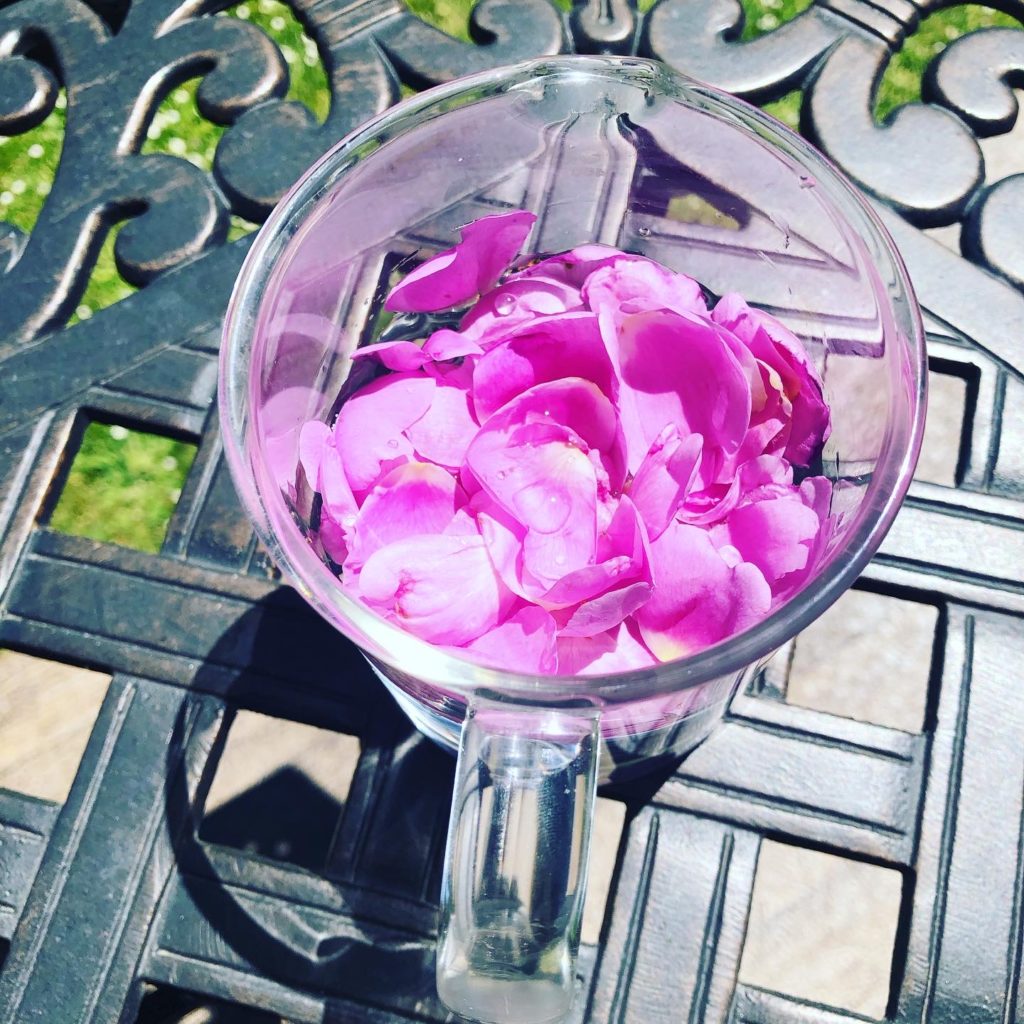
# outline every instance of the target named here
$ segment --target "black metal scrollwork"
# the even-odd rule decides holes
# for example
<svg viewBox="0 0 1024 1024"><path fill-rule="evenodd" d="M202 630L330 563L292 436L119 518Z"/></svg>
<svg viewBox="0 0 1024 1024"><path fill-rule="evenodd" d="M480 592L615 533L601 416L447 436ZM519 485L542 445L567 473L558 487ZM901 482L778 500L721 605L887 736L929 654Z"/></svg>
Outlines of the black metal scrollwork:
<svg viewBox="0 0 1024 1024"><path fill-rule="evenodd" d="M296 2L296 12L318 45L329 79L332 107L323 125L302 104L284 99L288 72L278 49L257 27L232 18L215 18L217 3L156 1L130 5L118 27L81 0L23 0L0 14L0 130L13 135L34 127L50 112L60 87L67 89L67 132L60 167L32 238L8 230L3 245L7 299L0 313L5 338L32 338L62 325L78 301L105 233L123 221L115 253L124 278L139 285L225 241L228 210L260 221L302 169L354 127L398 99L400 81L419 89L471 71L570 48L585 52L639 52L759 102L802 87L804 130L864 188L922 227L965 221L965 255L1020 285L1024 269L1013 210L1020 184L1013 180L984 188L984 164L976 137L1007 131L1018 117L1012 89L1024 73L1024 37L1011 30L990 30L959 41L934 61L924 85L929 103L911 103L880 124L873 115L876 85L894 51L932 6L893 3L883 10L862 0L830 0L816 4L761 38L740 42L743 12L736 0L662 0L643 16L626 0L578 1L567 18L548 0L483 0L472 13L472 44L453 39L413 16L399 0ZM227 129L217 148L212 178L177 157L138 153L148 122L171 87L200 75L199 111Z"/></svg>
<svg viewBox="0 0 1024 1024"><path fill-rule="evenodd" d="M54 184L37 222L20 255L3 279L5 300L0 311L0 330L10 343L46 332L64 322L80 297L107 230L127 219L114 248L119 268L127 280L140 284L226 240L228 207L208 176L184 160L164 155L138 153L150 119L164 97L176 85L199 74L205 77L198 93L202 111L213 120L231 121L243 110L284 92L288 77L279 50L260 30L235 19L198 18L195 4L143 4L132 7L116 35L92 9L77 0L27 0L0 13L0 32L13 56L0 64L6 77L18 77L23 101L4 113L0 126L6 131L38 123L51 109L59 81L67 93L67 128ZM52 60L50 68L24 58L21 50Z"/></svg>
<svg viewBox="0 0 1024 1024"><path fill-rule="evenodd" d="M10 345L62 326L80 298L106 232L124 220L115 249L119 269L128 282L141 284L225 241L228 210L260 221L299 173L337 140L398 98L400 79L417 87L565 47L563 17L545 0L485 0L474 13L473 30L482 45L457 42L413 16L400 1L301 3L295 8L317 42L330 79L332 100L327 122L320 126L303 104L284 100L288 71L278 48L258 27L233 18L212 18L221 4L159 0L132 5L117 31L81 0L25 0L0 14L0 132L17 135L39 124L52 109L60 86L67 90L67 129L59 169L35 229L27 240L12 229L5 236L6 271L2 282L8 297L0 309L0 332ZM228 127L216 150L213 179L181 158L139 152L148 125L160 102L178 83L201 75L197 98L202 115Z"/></svg>
<svg viewBox="0 0 1024 1024"><path fill-rule="evenodd" d="M814 5L766 36L746 42L739 41L743 15L737 0L662 0L647 17L643 49L682 70L756 101L775 98L796 87L803 89L802 124L804 131L866 190L922 228L964 222L964 255L1019 285L1024 277L1024 236L1015 212L1021 188L1015 177L985 188L985 166L977 138L1011 130L1018 115L1012 88L1024 81L1024 34L1010 29L993 29L973 34L954 43L931 63L924 82L925 102L908 103L880 124L874 114L876 90L890 59L924 16L939 9L940 3L879 5L860 0L828 0Z"/></svg>

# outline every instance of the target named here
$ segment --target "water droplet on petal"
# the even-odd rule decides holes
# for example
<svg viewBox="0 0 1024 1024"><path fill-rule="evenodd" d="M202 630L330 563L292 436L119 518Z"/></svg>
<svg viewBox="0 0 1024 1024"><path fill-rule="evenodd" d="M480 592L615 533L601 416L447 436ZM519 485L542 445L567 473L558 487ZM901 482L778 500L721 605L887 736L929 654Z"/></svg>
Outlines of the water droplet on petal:
<svg viewBox="0 0 1024 1024"><path fill-rule="evenodd" d="M389 448L396 449L399 447L399 443L397 439L392 438L387 441L387 445Z"/></svg>
<svg viewBox="0 0 1024 1024"><path fill-rule="evenodd" d="M572 503L565 490L553 481L550 485L538 483L525 486L513 496L513 504L516 514L524 524L530 528L546 534L555 533L563 527L568 519L572 508Z"/></svg>
<svg viewBox="0 0 1024 1024"><path fill-rule="evenodd" d="M808 175L800 175L799 179L801 188L810 188L815 186L816 182L814 178Z"/></svg>
<svg viewBox="0 0 1024 1024"><path fill-rule="evenodd" d="M495 310L498 315L504 316L510 314L515 308L517 304L514 296L505 292L497 298L495 302Z"/></svg>
<svg viewBox="0 0 1024 1024"><path fill-rule="evenodd" d="M503 469L498 471L496 475L499 480L503 480L507 478L508 474L506 470Z"/></svg>

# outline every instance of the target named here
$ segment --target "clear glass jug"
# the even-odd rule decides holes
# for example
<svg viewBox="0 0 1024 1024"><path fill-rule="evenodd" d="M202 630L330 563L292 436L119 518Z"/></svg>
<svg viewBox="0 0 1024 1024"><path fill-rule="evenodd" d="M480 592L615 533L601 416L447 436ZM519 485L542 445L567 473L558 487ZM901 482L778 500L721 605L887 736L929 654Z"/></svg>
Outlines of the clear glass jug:
<svg viewBox="0 0 1024 1024"><path fill-rule="evenodd" d="M554 1023L571 1005L595 786L676 758L708 736L742 679L832 603L864 569L896 514L916 462L924 416L925 354L919 317L903 265L875 215L850 184L806 143L758 110L644 59L556 56L476 75L408 99L342 141L300 180L260 231L238 279L225 324L219 392L225 449L241 499L278 565L316 610L360 646L386 686L422 733L459 753L442 896L437 965L438 993L450 1008L473 1021ZM697 279L713 294L735 291L779 317L802 339L822 375L834 425L823 456L836 528L829 550L802 590L757 626L705 651L640 672L593 677L540 677L493 670L446 653L386 623L348 595L308 541L309 517L297 499L298 431L308 419L332 420L357 347L373 340L385 293L396 272L453 245L460 225L512 207L539 217L525 250L550 254L595 241L645 255Z"/></svg>

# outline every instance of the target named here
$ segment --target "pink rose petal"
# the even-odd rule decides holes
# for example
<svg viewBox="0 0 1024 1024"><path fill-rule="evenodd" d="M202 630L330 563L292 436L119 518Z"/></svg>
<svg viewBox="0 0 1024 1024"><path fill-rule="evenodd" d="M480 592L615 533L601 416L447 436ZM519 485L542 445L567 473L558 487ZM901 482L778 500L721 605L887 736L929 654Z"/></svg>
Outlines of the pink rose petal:
<svg viewBox="0 0 1024 1024"><path fill-rule="evenodd" d="M344 470L341 457L333 445L324 445L319 467L317 487L322 499L320 512L319 537L328 555L340 566L344 563L348 555L347 540L359 510Z"/></svg>
<svg viewBox="0 0 1024 1024"><path fill-rule="evenodd" d="M638 581L624 587L610 591L579 605L560 625L559 636L591 636L615 627L632 615L648 601L652 592L651 583Z"/></svg>
<svg viewBox="0 0 1024 1024"><path fill-rule="evenodd" d="M356 393L342 405L334 430L335 446L342 456L346 473L354 492L366 491L380 477L382 464L401 457L411 457L414 449L403 433L427 412L433 399L436 386L433 378L420 374L390 374L372 381Z"/></svg>
<svg viewBox="0 0 1024 1024"><path fill-rule="evenodd" d="M613 453L621 446L613 407L594 384L574 377L536 386L510 402L486 422L468 449L467 464L483 487L507 513L528 529L523 544L523 569L547 589L563 576L590 563L596 550L597 475L586 450L590 446ZM621 474L621 463L612 469Z"/></svg>
<svg viewBox="0 0 1024 1024"><path fill-rule="evenodd" d="M482 486L468 465L464 462L455 476L460 486L470 500L483 491Z"/></svg>
<svg viewBox="0 0 1024 1024"><path fill-rule="evenodd" d="M459 388L465 391L471 390L474 361L471 357L462 360L448 361L432 361L424 366L423 372L436 381L440 385Z"/></svg>
<svg viewBox="0 0 1024 1024"><path fill-rule="evenodd" d="M504 338L510 333L540 317L556 315L572 311L585 311L578 289L557 281L536 277L528 280L511 280L488 292L467 312L460 324L460 333L486 349Z"/></svg>
<svg viewBox="0 0 1024 1024"><path fill-rule="evenodd" d="M764 455L744 462L726 484L715 484L702 491L691 491L687 493L675 516L682 522L700 526L710 526L724 519L737 504L743 495L762 487L779 484L792 484L792 467L782 458L772 455Z"/></svg>
<svg viewBox="0 0 1024 1024"><path fill-rule="evenodd" d="M619 627L597 635L581 637L559 637L557 644L559 673L565 675L597 676L612 673L642 670L657 665L657 660L640 638L635 628L623 622Z"/></svg>
<svg viewBox="0 0 1024 1024"><path fill-rule="evenodd" d="M560 424L569 429L597 459L605 474L607 487L615 491L621 490L626 476L626 453L625 440L614 405L594 383L579 378L569 377L538 385L525 392L494 416L487 426L522 419L523 423Z"/></svg>
<svg viewBox="0 0 1024 1024"><path fill-rule="evenodd" d="M442 532L447 535L458 536L474 536L481 533L474 517L466 508L462 507L458 509L451 520ZM456 487L455 498L456 505L465 499L465 495L461 492L460 488Z"/></svg>
<svg viewBox="0 0 1024 1024"><path fill-rule="evenodd" d="M545 592L545 588L523 571L522 550L527 531L508 511L484 491L480 491L470 502L470 507L475 515L478 528L487 548L493 566L506 586L517 595L531 601Z"/></svg>
<svg viewBox="0 0 1024 1024"><path fill-rule="evenodd" d="M610 628L631 613L650 593L650 574L645 535L639 516L628 499L623 499L612 520L610 530L598 540L596 564L588 564L567 572L552 583L552 578L534 573L532 562L537 556L531 545L550 540L554 554L548 553L548 562L560 554L568 561L567 548L561 535L538 535L527 530L488 496L482 495L472 501L480 528L496 571L512 591L548 610L557 610L556 618L562 631L567 629L574 634L588 634Z"/></svg>
<svg viewBox="0 0 1024 1024"><path fill-rule="evenodd" d="M509 447L502 453L481 451L475 458L472 445L468 459L484 487L506 512L527 529L522 544L522 570L546 589L567 573L587 565L593 557L596 543L596 485L593 468L589 460L572 442L567 430L559 435L546 425L521 427L510 439Z"/></svg>
<svg viewBox="0 0 1024 1024"><path fill-rule="evenodd" d="M623 495L617 502L607 528L598 536L597 555L598 560L605 560L625 553L636 565L641 566L645 579L650 580L647 570L649 538L639 511L630 497Z"/></svg>
<svg viewBox="0 0 1024 1024"><path fill-rule="evenodd" d="M635 614L642 638L659 660L667 661L693 654L753 625L767 615L771 602L771 590L758 567L746 562L731 567L720 555L705 530L674 521L651 546L654 591L650 599Z"/></svg>
<svg viewBox="0 0 1024 1024"><path fill-rule="evenodd" d="M741 466L738 475L741 492L746 493L755 489L772 485L782 485L787 487L793 483L793 469L788 461L778 456L769 454L750 460Z"/></svg>
<svg viewBox="0 0 1024 1024"><path fill-rule="evenodd" d="M697 282L684 274L676 273L648 259L636 257L617 260L594 271L587 279L582 289L583 298L593 312L599 316L608 341L613 344L624 318L633 313L666 310L678 313L707 316L708 311L702 290Z"/></svg>
<svg viewBox="0 0 1024 1024"><path fill-rule="evenodd" d="M587 499L590 509L596 501L596 473L586 453L589 448L599 451L613 488L620 488L624 477L623 442L613 406L593 383L577 378L567 378L534 386L507 404L483 425L467 452L467 464L475 476L497 501L528 526L541 514L548 526L537 520L536 528L549 533L568 520L570 511L561 493L568 488L580 487L595 496Z"/></svg>
<svg viewBox="0 0 1024 1024"><path fill-rule="evenodd" d="M339 524L328 518L321 519L318 535L322 546L328 557L338 565L343 565L348 555L348 549L345 537L345 531Z"/></svg>
<svg viewBox="0 0 1024 1024"><path fill-rule="evenodd" d="M572 522L565 531L545 533L532 529L528 530L523 542L523 575L529 574L544 589L550 588L566 574L586 565L588 558L592 556L594 525L592 517L577 507L572 514Z"/></svg>
<svg viewBox="0 0 1024 1024"><path fill-rule="evenodd" d="M720 344L734 356L748 382L751 399L751 417L741 443L736 451L722 450L720 460L703 460L700 472L701 481L707 487L717 484L730 484L738 467L766 452L781 452L785 445L789 424L789 406L779 390L768 384L770 374L766 374L764 365L758 362L744 343L729 330L707 318L702 318L703 322L710 324L717 333Z"/></svg>
<svg viewBox="0 0 1024 1024"><path fill-rule="evenodd" d="M792 432L792 404L785 392L783 382L778 373L763 362L757 360L760 382L759 395L755 396L750 428L738 460L756 457L763 453L782 455L786 449Z"/></svg>
<svg viewBox="0 0 1024 1024"><path fill-rule="evenodd" d="M322 497L321 517L330 519L346 534L351 529L358 511L358 506L345 472L341 455L332 444L323 447L319 470L317 488Z"/></svg>
<svg viewBox="0 0 1024 1024"><path fill-rule="evenodd" d="M741 494L738 476L734 477L728 484L716 484L699 491L692 490L686 494L682 503L677 510L675 518L680 522L695 526L709 526L723 519L735 506Z"/></svg>
<svg viewBox="0 0 1024 1024"><path fill-rule="evenodd" d="M611 556L595 564L587 565L567 573L536 598L537 602L550 610L575 609L584 603L606 593L613 587L621 589L633 582L645 571L646 565L638 560L635 564L628 552ZM562 622L569 616L562 616Z"/></svg>
<svg viewBox="0 0 1024 1024"><path fill-rule="evenodd" d="M729 568L735 568L743 562L743 558L738 549L726 543L716 545L718 551L723 560Z"/></svg>
<svg viewBox="0 0 1024 1024"><path fill-rule="evenodd" d="M802 499L807 506L812 509L822 522L828 517L831 503L833 488L831 481L825 477L817 476L804 479L799 486L799 491Z"/></svg>
<svg viewBox="0 0 1024 1024"><path fill-rule="evenodd" d="M549 257L513 273L508 281L540 279L557 282L572 288L581 289L590 275L603 267L623 260L636 261L645 258L627 254L615 248L601 244L585 244L560 254Z"/></svg>
<svg viewBox="0 0 1024 1024"><path fill-rule="evenodd" d="M438 361L445 361L472 356L480 355L483 351L477 343L463 334L443 327L429 336L422 350L432 359Z"/></svg>
<svg viewBox="0 0 1024 1024"><path fill-rule="evenodd" d="M647 536L636 508L628 497L622 497L618 502L607 529L598 538L594 563L566 574L543 595L542 602L549 608L562 609L574 606L614 589L622 589L637 582L650 583L650 573Z"/></svg>
<svg viewBox="0 0 1024 1024"><path fill-rule="evenodd" d="M533 319L506 340L490 348L476 363L473 378L473 393L476 411L482 421L513 398L537 384L569 377L579 377L593 382L605 395L614 400L616 387L613 368L602 341L596 317L585 311Z"/></svg>
<svg viewBox="0 0 1024 1024"><path fill-rule="evenodd" d="M477 536L428 535L403 539L378 550L366 561L358 578L358 593L370 607L420 638L433 643L458 646L471 642L499 624L511 601L511 596L494 571L481 538Z"/></svg>
<svg viewBox="0 0 1024 1024"><path fill-rule="evenodd" d="M369 557L382 547L407 537L443 533L455 514L455 481L450 474L438 466L420 462L409 462L393 470L370 491L357 515L348 544L349 556L345 564L345 571L358 571Z"/></svg>
<svg viewBox="0 0 1024 1024"><path fill-rule="evenodd" d="M695 432L684 438L675 424L669 424L654 441L630 484L629 493L643 519L652 540L661 535L689 492L697 475L703 447L703 437Z"/></svg>
<svg viewBox="0 0 1024 1024"><path fill-rule="evenodd" d="M468 651L477 661L499 668L514 666L518 673L550 675L557 671L558 663L554 620L550 614L535 606L523 607L500 624L457 651Z"/></svg>
<svg viewBox="0 0 1024 1024"><path fill-rule="evenodd" d="M792 417L783 454L795 466L807 466L829 436L831 428L830 411L824 399L821 379L801 343L780 321L763 311L749 306L739 295L729 294L720 299L712 314L714 320L733 331L750 349L756 358L779 375L784 394L792 409Z"/></svg>
<svg viewBox="0 0 1024 1024"><path fill-rule="evenodd" d="M376 343L359 347L352 354L353 361L368 358L378 359L384 366L395 371L415 371L431 360L421 347L410 341L396 340Z"/></svg>
<svg viewBox="0 0 1024 1024"><path fill-rule="evenodd" d="M559 556L568 564L572 553L561 532L547 535L531 532L489 495L481 494L472 500L479 527L496 570L511 590L546 609L564 610L559 619L564 627L579 612L572 626L573 631L596 632L615 624L633 611L649 592L650 574L646 535L638 513L627 497L619 501L606 531L598 538L594 556L596 562L565 571L558 561ZM552 546L538 555L536 546L546 541ZM543 570L553 562L556 571L545 574ZM606 625L594 626L598 621L605 621ZM536 571L539 560L542 570Z"/></svg>
<svg viewBox="0 0 1024 1024"><path fill-rule="evenodd" d="M833 489L831 481L823 477L812 477L804 480L796 490L803 504L817 517L820 526L808 549L806 564L800 569L789 574L777 582L773 587L775 602L780 604L795 594L818 570L829 550L837 527L836 519L829 513Z"/></svg>
<svg viewBox="0 0 1024 1024"><path fill-rule="evenodd" d="M666 424L675 424L683 435L697 433L703 435L705 452L716 448L730 457L739 450L750 420L751 397L749 380L734 355L722 343L716 327L704 321L665 311L627 315L619 332L621 365L620 408L630 467L635 471Z"/></svg>
<svg viewBox="0 0 1024 1024"><path fill-rule="evenodd" d="M492 287L518 252L536 220L536 215L526 211L513 211L479 219L461 228L461 241L454 247L433 257L408 274L390 293L384 307L391 311L421 312L436 311L457 306Z"/></svg>
<svg viewBox="0 0 1024 1024"><path fill-rule="evenodd" d="M457 470L464 460L468 446L478 430L478 424L471 408L470 396L466 389L456 386L446 386L447 380L439 380L430 406L424 415L408 428L405 433L417 453L423 458L453 470Z"/></svg>
<svg viewBox="0 0 1024 1024"><path fill-rule="evenodd" d="M810 549L818 533L820 521L816 513L805 505L794 487L789 493L777 496L767 492L761 500L752 500L735 508L724 522L714 527L711 535L715 543L729 544L739 552L743 560L756 565L771 586L787 574L805 567Z"/></svg>
<svg viewBox="0 0 1024 1024"><path fill-rule="evenodd" d="M652 591L652 579L648 536L637 508L629 498L624 496L620 500L608 528L598 539L597 564L591 568L603 571L606 580L594 596L581 600L569 616L557 616L560 635L591 635L614 627L631 615L649 599ZM545 597L550 600L551 592Z"/></svg>
<svg viewBox="0 0 1024 1024"><path fill-rule="evenodd" d="M308 483L313 490L317 490L321 463L325 447L332 444L333 438L333 432L327 424L316 420L312 420L305 423L300 430L299 437L299 461Z"/></svg>

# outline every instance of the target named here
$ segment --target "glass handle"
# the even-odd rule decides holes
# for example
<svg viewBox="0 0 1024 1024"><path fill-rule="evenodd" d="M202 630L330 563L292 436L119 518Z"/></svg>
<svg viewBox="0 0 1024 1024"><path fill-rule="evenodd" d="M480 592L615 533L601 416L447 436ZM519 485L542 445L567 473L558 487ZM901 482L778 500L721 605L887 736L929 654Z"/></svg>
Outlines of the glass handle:
<svg viewBox="0 0 1024 1024"><path fill-rule="evenodd" d="M600 746L599 718L596 709L533 709L475 702L470 705L462 732L442 886L437 961L437 991L447 1007L468 1020L493 1024L554 1024L565 1017L572 1003L582 910L585 892Z"/></svg>

